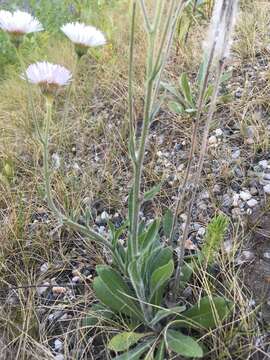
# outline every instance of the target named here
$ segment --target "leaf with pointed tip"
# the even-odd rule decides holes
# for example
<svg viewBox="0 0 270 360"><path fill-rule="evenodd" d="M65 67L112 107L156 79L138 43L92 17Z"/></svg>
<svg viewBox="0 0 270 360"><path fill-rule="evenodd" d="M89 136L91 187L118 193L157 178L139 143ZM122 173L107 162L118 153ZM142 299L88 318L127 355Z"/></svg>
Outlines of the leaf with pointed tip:
<svg viewBox="0 0 270 360"><path fill-rule="evenodd" d="M172 229L173 223L173 214L172 210L168 208L165 213L165 214L163 218L163 230L166 237L169 238Z"/></svg>
<svg viewBox="0 0 270 360"><path fill-rule="evenodd" d="M144 198L143 200L144 202L152 200L160 191L162 184L159 184L153 187L149 190L144 193Z"/></svg>
<svg viewBox="0 0 270 360"><path fill-rule="evenodd" d="M149 335L150 334L144 333L127 332L123 332L121 333L116 335L112 338L107 346L109 350L112 350L116 352L121 352L127 350L133 345L137 343L140 339Z"/></svg>
<svg viewBox="0 0 270 360"><path fill-rule="evenodd" d="M192 337L184 335L180 332L168 329L166 333L166 343L168 348L178 354L186 357L199 358L203 357L203 351L199 344Z"/></svg>
<svg viewBox="0 0 270 360"><path fill-rule="evenodd" d="M160 224L158 220L154 220L148 227L144 233L140 236L139 241L139 245L141 250L144 251L155 242L159 238L158 234L160 226Z"/></svg>
<svg viewBox="0 0 270 360"><path fill-rule="evenodd" d="M153 273L151 277L150 287L151 293L150 302L159 306L163 295L163 292L174 271L174 261L171 259L168 263L156 269Z"/></svg>
<svg viewBox="0 0 270 360"><path fill-rule="evenodd" d="M203 297L198 303L188 310L182 314L183 317L191 320L195 327L201 327L209 329L216 327L218 323L224 320L228 316L230 312L232 307L232 303L222 297L212 297L214 298L207 297Z"/></svg>
<svg viewBox="0 0 270 360"><path fill-rule="evenodd" d="M187 75L186 73L183 73L180 78L180 85L181 89L186 101L187 101L189 105L194 106L194 103L191 91L190 85L188 80Z"/></svg>
<svg viewBox="0 0 270 360"><path fill-rule="evenodd" d="M155 339L152 338L145 342L141 344L140 344L133 349L125 353L114 358L112 359L115 360L140 360L142 355L149 349L153 343Z"/></svg>
<svg viewBox="0 0 270 360"><path fill-rule="evenodd" d="M93 285L95 293L98 299L105 305L109 308L117 312L142 320L143 318L140 309L135 302L130 298L135 296L133 293L124 281L120 274L108 266L100 265L96 267L96 269L99 276L94 279Z"/></svg>
<svg viewBox="0 0 270 360"><path fill-rule="evenodd" d="M165 309L158 310L155 316L150 323L151 326L155 325L160 321L163 319L164 319L169 316L176 316L186 310L186 306L177 306L167 309L163 308Z"/></svg>

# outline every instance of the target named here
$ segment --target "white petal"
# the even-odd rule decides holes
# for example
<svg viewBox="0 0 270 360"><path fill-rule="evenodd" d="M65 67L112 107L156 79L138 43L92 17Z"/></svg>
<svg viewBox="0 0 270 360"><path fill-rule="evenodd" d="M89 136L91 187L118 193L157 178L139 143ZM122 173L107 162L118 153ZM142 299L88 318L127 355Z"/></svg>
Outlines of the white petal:
<svg viewBox="0 0 270 360"><path fill-rule="evenodd" d="M75 23L69 23L65 25L62 26L61 29L66 36L74 43L78 45L82 45L87 47L91 47L100 46L106 44L106 39L103 33L99 30L92 26L89 26L82 23L77 22Z"/></svg>

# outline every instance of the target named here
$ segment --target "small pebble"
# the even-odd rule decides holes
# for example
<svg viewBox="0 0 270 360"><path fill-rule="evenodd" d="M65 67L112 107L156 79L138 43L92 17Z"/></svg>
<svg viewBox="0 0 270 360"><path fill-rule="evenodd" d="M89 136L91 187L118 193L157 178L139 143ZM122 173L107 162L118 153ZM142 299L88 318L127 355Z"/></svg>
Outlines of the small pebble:
<svg viewBox="0 0 270 360"><path fill-rule="evenodd" d="M270 251L267 251L263 253L263 258L269 260L270 258Z"/></svg>
<svg viewBox="0 0 270 360"><path fill-rule="evenodd" d="M65 287L55 286L52 288L52 291L54 295L58 295L65 294L67 290Z"/></svg>
<svg viewBox="0 0 270 360"><path fill-rule="evenodd" d="M264 191L266 194L270 194L270 184L268 184L263 187Z"/></svg>
<svg viewBox="0 0 270 360"><path fill-rule="evenodd" d="M240 197L243 201L247 201L251 199L252 197L249 191L241 191L239 195L240 195Z"/></svg>
<svg viewBox="0 0 270 360"><path fill-rule="evenodd" d="M223 131L219 128L215 130L215 132L216 136L221 137L223 135Z"/></svg>
<svg viewBox="0 0 270 360"><path fill-rule="evenodd" d="M45 293L47 289L48 289L50 285L49 282L46 282L42 285L44 286L38 286L37 288L37 292L40 297L43 293Z"/></svg>
<svg viewBox="0 0 270 360"><path fill-rule="evenodd" d="M56 351L59 351L63 349L63 342L61 340L57 339L56 339L54 343L54 347Z"/></svg>
<svg viewBox="0 0 270 360"><path fill-rule="evenodd" d="M236 193L233 195L233 206L236 207L239 205L239 199L240 195Z"/></svg>
<svg viewBox="0 0 270 360"><path fill-rule="evenodd" d="M80 276L75 276L72 278L72 282L75 283L79 283L81 279L80 280Z"/></svg>
<svg viewBox="0 0 270 360"><path fill-rule="evenodd" d="M205 235L206 229L204 227L200 227L197 233L198 236L204 236Z"/></svg>
<svg viewBox="0 0 270 360"><path fill-rule="evenodd" d="M238 148L238 150L234 151L231 156L233 157L231 158L235 160L238 159L240 156L241 152Z"/></svg>
<svg viewBox="0 0 270 360"><path fill-rule="evenodd" d="M100 216L102 221L105 222L107 222L109 219L109 214L105 211L104 210L101 214L101 216Z"/></svg>
<svg viewBox="0 0 270 360"><path fill-rule="evenodd" d="M254 196L258 194L258 191L256 187L251 187L250 190L251 195Z"/></svg>
<svg viewBox="0 0 270 360"><path fill-rule="evenodd" d="M213 145L217 144L217 140L216 136L212 135L214 136L210 136L208 141L209 143L209 145Z"/></svg>
<svg viewBox="0 0 270 360"><path fill-rule="evenodd" d="M220 185L216 184L215 184L213 188L213 192L218 195L219 194L221 193L221 189Z"/></svg>
<svg viewBox="0 0 270 360"><path fill-rule="evenodd" d="M267 160L263 160L259 162L259 165L262 167L260 168L267 169L268 167L268 161Z"/></svg>
<svg viewBox="0 0 270 360"><path fill-rule="evenodd" d="M247 205L252 208L253 207L255 207L258 203L259 202L255 199L251 199L247 201Z"/></svg>
<svg viewBox="0 0 270 360"><path fill-rule="evenodd" d="M270 175L268 172L266 175L265 173L263 177L264 179L265 180L269 181L270 179Z"/></svg>
<svg viewBox="0 0 270 360"><path fill-rule="evenodd" d="M40 268L41 273L44 273L48 270L49 266L48 262L47 262L43 264Z"/></svg>

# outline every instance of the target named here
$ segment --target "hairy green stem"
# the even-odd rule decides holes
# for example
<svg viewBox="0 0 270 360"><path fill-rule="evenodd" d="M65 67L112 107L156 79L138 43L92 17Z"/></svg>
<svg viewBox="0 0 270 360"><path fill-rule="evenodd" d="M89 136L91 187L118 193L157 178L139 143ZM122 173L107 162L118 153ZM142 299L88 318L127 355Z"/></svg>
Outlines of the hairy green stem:
<svg viewBox="0 0 270 360"><path fill-rule="evenodd" d="M191 220L191 213L195 202L197 190L200 182L205 156L207 151L207 147L210 125L212 121L216 108L217 97L221 79L222 74L224 70L224 62L225 61L221 60L218 68L214 86L214 89L209 110L205 124L202 143L199 160L197 170L195 175L195 179L190 202L189 203L187 214L187 219L185 223L185 227L181 241L181 245L185 243L188 236L188 232ZM180 245L178 253L178 259L176 272L175 276L174 287L174 299L175 301L180 287L180 283L181 271L184 259L184 255L185 247Z"/></svg>
<svg viewBox="0 0 270 360"><path fill-rule="evenodd" d="M129 124L129 131L130 155L133 161L136 161L135 156L135 144L134 123L133 100L133 76L134 58L134 54L135 32L135 27L136 9L137 5L136 0L132 3L131 25L130 36L129 62L128 79L128 102Z"/></svg>
<svg viewBox="0 0 270 360"><path fill-rule="evenodd" d="M210 69L212 65L216 46L215 42L213 47L212 47L210 55L208 59L207 65L202 87L201 87L199 96L197 113L195 123L193 124L193 128L191 138L191 146L189 154L188 162L183 181L178 189L178 197L174 213L172 225L170 234L169 239L170 244L173 244L173 240L177 219L180 209L182 205L187 188L188 180L190 175L192 162L194 159L198 130L202 114L204 103L204 98L210 74ZM180 245L183 246L183 244Z"/></svg>

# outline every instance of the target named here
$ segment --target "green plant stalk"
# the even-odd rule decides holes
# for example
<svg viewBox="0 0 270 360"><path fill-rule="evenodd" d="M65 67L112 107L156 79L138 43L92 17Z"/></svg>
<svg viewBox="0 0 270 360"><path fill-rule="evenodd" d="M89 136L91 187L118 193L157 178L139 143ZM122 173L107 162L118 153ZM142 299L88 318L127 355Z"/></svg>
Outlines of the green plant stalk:
<svg viewBox="0 0 270 360"><path fill-rule="evenodd" d="M193 128L191 138L191 146L189 154L188 162L183 181L178 189L178 197L174 213L172 226L169 238L169 241L172 246L173 240L178 214L181 207L183 203L184 198L187 188L188 180L190 175L192 162L194 158L196 147L196 143L198 132L198 130L202 114L204 103L204 96L206 91L210 73L210 69L212 65L214 57L215 48L217 47L215 42L211 50L210 57L209 55L207 66L206 73L204 78L203 85L200 91L199 99L198 104L198 108L195 123L193 123Z"/></svg>
<svg viewBox="0 0 270 360"><path fill-rule="evenodd" d="M184 9L186 5L187 1L183 0L178 5L175 11L174 12L174 19L172 23L172 26L169 40L168 40L167 44L163 53L165 54L163 59L162 66L161 66L157 76L152 102L152 106L154 106L157 98L160 87L162 73L163 73L167 58L168 58L170 51L169 51L171 47L176 29L177 23L177 21L180 15ZM155 110L156 114L159 108L159 107Z"/></svg>
<svg viewBox="0 0 270 360"><path fill-rule="evenodd" d="M148 48L147 63L146 86L145 104L143 122L142 132L139 144L139 148L137 153L133 162L134 173L132 221L131 228L131 235L129 239L132 259L138 255L138 236L139 216L139 212L142 199L140 193L141 182L143 165L145 153L145 148L149 130L149 127L152 119L153 99L153 94L157 94L158 88L155 84L155 80L160 74L160 68L164 69L164 64L167 58L166 56L162 57L162 51L164 47L171 45L171 39L175 30L173 14L175 7L175 0L173 0L169 9L163 32L162 31L161 41L156 58L154 60L155 45L155 41L157 37L157 31L149 31L149 27L146 23L146 28L148 35ZM159 17L161 17L161 10L157 9L155 20L155 24L160 22ZM143 9L144 18L148 20L148 15L144 6L143 7L144 2L141 3ZM183 0L177 8L180 12L186 2L187 1ZM150 30L152 27L150 24ZM167 47L166 50L170 50Z"/></svg>
<svg viewBox="0 0 270 360"><path fill-rule="evenodd" d="M133 77L134 57L134 53L135 31L135 23L137 3L136 0L132 3L131 25L130 36L129 61L128 80L128 103L129 123L129 127L130 155L133 161L135 161L135 146L134 123L133 100ZM132 224L130 224L131 226L132 228Z"/></svg>
<svg viewBox="0 0 270 360"><path fill-rule="evenodd" d="M152 32L152 26L151 26L149 18L146 7L145 2L144 0L140 0L140 3L142 11L145 24L147 32L150 33Z"/></svg>
<svg viewBox="0 0 270 360"><path fill-rule="evenodd" d="M105 246L113 253L113 248L109 241L95 231L87 227L76 222L69 218L60 211L55 204L51 191L50 175L49 160L49 153L48 149L49 141L49 127L52 120L52 114L53 100L50 96L46 96L46 115L44 136L42 138L43 151L44 169L44 173L45 191L48 204L49 207L54 213L62 223L69 226L75 230L80 232L99 243Z"/></svg>
<svg viewBox="0 0 270 360"><path fill-rule="evenodd" d="M205 156L207 151L207 147L210 125L212 121L214 113L215 113L219 87L221 81L221 77L224 70L224 60L221 60L219 64L215 81L213 94L207 118L204 129L203 138L197 170L195 176L195 180L193 189L191 199L189 203L187 214L187 219L186 221L182 239L180 239L181 244L179 248L177 266L175 277L174 286L174 290L173 295L175 300L179 291L180 286L180 282L181 270L183 265L184 259L184 253L185 249L183 245L186 241L188 236L188 232L191 220L191 212L195 202L197 190L200 182Z"/></svg>
<svg viewBox="0 0 270 360"><path fill-rule="evenodd" d="M146 92L146 96L144 112L144 116L143 125L139 148L138 153L134 162L133 161L134 173L133 200L132 222L131 235L130 239L131 243L130 245L132 260L138 255L138 237L139 217L139 213L141 201L140 192L143 164L144 159L145 155L145 149L150 122L151 105L153 88L153 82L154 80L152 76L154 44L154 38L153 33L149 33L149 45L148 58L147 73Z"/></svg>

